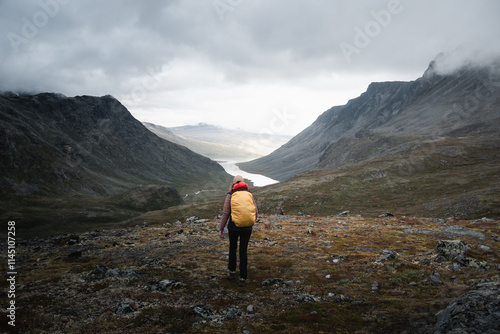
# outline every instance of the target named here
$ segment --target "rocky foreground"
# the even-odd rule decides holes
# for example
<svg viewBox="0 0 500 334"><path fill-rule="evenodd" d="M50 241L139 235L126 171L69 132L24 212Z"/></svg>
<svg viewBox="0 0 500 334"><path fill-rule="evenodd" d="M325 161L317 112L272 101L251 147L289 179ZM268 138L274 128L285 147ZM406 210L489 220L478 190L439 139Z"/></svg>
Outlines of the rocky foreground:
<svg viewBox="0 0 500 334"><path fill-rule="evenodd" d="M449 333L500 333L500 261L499 257L500 227L495 220L426 219L392 216L388 214L378 218L353 217L346 213L328 217L294 216L263 216L256 225L249 247L249 278L245 287L238 287L237 282L226 280L228 240L219 240L217 232L217 219L190 218L182 222L163 222L160 226L145 222L141 226L21 241L17 245L18 281L16 299L16 331L20 333L334 333ZM5 331L13 329L2 320L0 329Z"/></svg>

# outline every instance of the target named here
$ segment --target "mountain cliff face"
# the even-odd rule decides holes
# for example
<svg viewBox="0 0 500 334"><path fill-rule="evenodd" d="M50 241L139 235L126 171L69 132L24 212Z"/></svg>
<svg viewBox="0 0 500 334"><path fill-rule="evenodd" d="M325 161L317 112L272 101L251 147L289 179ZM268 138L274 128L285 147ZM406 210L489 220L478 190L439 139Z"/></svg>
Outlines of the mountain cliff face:
<svg viewBox="0 0 500 334"><path fill-rule="evenodd" d="M180 193L205 189L218 189L222 184L224 188L230 177L218 164L183 147L160 138L149 131L129 113L121 103L111 96L98 97L82 96L71 98L55 94L19 95L9 93L0 95L0 126L2 130L0 142L0 174L1 196L6 199L18 196L65 196L78 195L103 197L116 195L137 187L148 185L164 185L176 188ZM171 189L167 192L179 196L176 191Z"/></svg>
<svg viewBox="0 0 500 334"><path fill-rule="evenodd" d="M409 151L426 143L432 142L432 149L438 151L446 149L440 146L443 138L457 138L470 137L469 143L476 145L495 145L498 141L498 129L500 125L500 97L499 62L483 67L468 66L450 74L438 73L434 61L422 77L412 82L394 82L372 83L365 93L342 106L336 106L326 111L310 126L287 143L269 155L239 166L246 171L263 174L272 178L282 181L307 170L317 169L334 168L356 162Z"/></svg>

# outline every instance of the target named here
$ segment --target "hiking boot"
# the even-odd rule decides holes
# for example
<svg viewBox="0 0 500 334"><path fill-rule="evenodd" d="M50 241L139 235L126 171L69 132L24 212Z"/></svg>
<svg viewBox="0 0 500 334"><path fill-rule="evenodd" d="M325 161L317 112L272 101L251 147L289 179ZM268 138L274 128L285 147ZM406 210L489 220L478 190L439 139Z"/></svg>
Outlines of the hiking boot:
<svg viewBox="0 0 500 334"><path fill-rule="evenodd" d="M230 280L234 280L236 277L236 272L229 272L228 276L227 274L227 279Z"/></svg>
<svg viewBox="0 0 500 334"><path fill-rule="evenodd" d="M246 281L245 279L241 279L240 277L238 284L240 287L246 286L245 285Z"/></svg>

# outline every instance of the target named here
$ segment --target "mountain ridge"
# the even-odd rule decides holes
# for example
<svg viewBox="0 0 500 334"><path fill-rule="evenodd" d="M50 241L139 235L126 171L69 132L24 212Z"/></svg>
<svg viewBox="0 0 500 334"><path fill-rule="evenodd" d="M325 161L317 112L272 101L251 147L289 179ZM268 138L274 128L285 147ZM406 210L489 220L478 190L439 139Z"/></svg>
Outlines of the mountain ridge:
<svg viewBox="0 0 500 334"><path fill-rule="evenodd" d="M250 172L263 174L281 181L305 171L317 168L332 168L346 163L341 159L329 158L330 164L324 164L329 152L335 151L330 147L348 139L354 140L368 130L386 138L397 137L414 138L418 141L445 136L455 131L465 134L474 131L491 132L500 122L498 110L500 104L499 95L498 65L483 67L465 67L451 74L441 74L437 72L435 62L431 62L429 67L421 78L408 82L395 81L391 82L371 83L365 92L358 97L350 100L344 106L335 106L324 112L311 125L280 148L269 155L249 162L238 164L241 168Z"/></svg>
<svg viewBox="0 0 500 334"><path fill-rule="evenodd" d="M8 93L0 95L0 127L3 131L0 138L0 198L3 204L0 213L9 219L18 219L24 222L23 226L41 226L46 223L52 226L61 222L80 224L91 221L101 225L108 221L122 221L144 211L160 209L184 203L184 194L198 192L202 190L224 193L231 178L219 164L184 147L161 138L150 132L117 100L109 95L101 97L84 96L68 97L59 94L47 93L32 95ZM191 195L189 201L197 201ZM56 223L52 217L59 217Z"/></svg>

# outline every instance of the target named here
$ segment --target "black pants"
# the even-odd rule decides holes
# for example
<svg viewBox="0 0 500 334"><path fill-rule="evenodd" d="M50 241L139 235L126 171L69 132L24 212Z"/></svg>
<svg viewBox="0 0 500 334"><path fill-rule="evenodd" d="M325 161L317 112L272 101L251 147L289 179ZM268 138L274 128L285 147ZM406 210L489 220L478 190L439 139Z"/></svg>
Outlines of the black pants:
<svg viewBox="0 0 500 334"><path fill-rule="evenodd" d="M247 279L248 274L247 269L248 262L247 251L248 245L252 231L253 230L245 231L236 231L228 230L230 244L229 249L229 260L228 269L231 271L236 271L236 264L237 260L236 253L238 246L238 236L240 239L239 255L240 259L240 279Z"/></svg>

